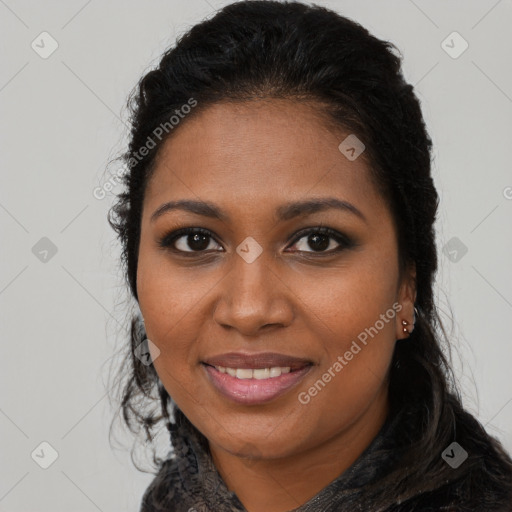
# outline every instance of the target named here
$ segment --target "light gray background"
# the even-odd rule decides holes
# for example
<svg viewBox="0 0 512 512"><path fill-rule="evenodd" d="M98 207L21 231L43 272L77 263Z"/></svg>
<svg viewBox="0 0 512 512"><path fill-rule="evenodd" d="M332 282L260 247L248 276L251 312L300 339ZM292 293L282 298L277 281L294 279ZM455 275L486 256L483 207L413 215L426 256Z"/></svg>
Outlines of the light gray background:
<svg viewBox="0 0 512 512"><path fill-rule="evenodd" d="M125 339L118 331L125 323L123 282L117 269L119 249L105 218L113 196L98 201L92 191L106 182L105 165L123 149L126 138L124 103L130 90L178 34L229 2L212 0L164 1L36 1L0 0L0 113L1 125L0 167L2 175L0 194L1 250L0 291L2 349L0 381L0 512L138 511L140 498L153 476L139 472L131 465L128 449L111 450L107 431L113 412L105 395L109 358ZM442 199L437 227L440 259L437 294L442 311L455 317L452 333L456 367L464 390L466 406L512 451L512 319L512 239L511 235L512 183L510 156L512 117L512 74L510 64L512 8L511 0L449 1L332 1L317 1L359 22L375 35L393 42L403 51L406 78L416 86L435 147L433 173ZM58 459L47 469L40 468L30 455L45 440L58 452ZM30 45L44 30L50 33L60 46L45 60ZM448 55L441 43L456 30L470 45L457 59ZM50 238L58 252L43 263L31 250L42 237ZM462 41L451 38L446 43L456 52ZM454 236L461 241L450 242L451 256L441 251ZM120 434L129 448L132 438ZM460 243L469 249L464 255Z"/></svg>

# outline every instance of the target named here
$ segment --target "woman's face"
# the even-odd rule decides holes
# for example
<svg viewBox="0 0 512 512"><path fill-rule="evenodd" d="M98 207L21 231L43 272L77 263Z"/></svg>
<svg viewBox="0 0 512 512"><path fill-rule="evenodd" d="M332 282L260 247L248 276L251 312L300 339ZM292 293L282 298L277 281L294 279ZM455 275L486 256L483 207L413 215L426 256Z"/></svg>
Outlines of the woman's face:
<svg viewBox="0 0 512 512"><path fill-rule="evenodd" d="M390 212L371 181L361 148L350 138L339 150L339 145L350 133L333 133L316 114L313 106L280 100L236 104L216 104L183 123L161 149L153 177L147 186L143 208L137 282L139 302L148 337L161 353L153 349L155 369L169 394L188 418L216 448L238 455L274 458L290 456L320 445L342 432L370 432L383 423L387 409L387 375L396 339L405 337L401 320L411 321L414 295L411 277L399 282L397 240ZM194 208L161 208L168 202L193 201ZM200 234L171 234L183 228L202 228ZM327 234L317 231L323 227L333 231ZM324 200L324 207L312 204Z"/></svg>

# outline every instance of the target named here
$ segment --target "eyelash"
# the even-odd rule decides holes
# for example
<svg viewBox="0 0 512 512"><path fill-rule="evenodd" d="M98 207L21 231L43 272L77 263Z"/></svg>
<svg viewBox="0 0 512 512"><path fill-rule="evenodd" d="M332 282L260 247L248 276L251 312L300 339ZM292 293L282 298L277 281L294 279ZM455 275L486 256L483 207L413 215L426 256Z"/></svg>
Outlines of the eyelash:
<svg viewBox="0 0 512 512"><path fill-rule="evenodd" d="M316 227L307 228L298 232L293 239L291 245L295 245L301 239L311 234L317 234L326 235L334 240L341 245L334 249L327 251L296 251L300 253L311 254L319 256L326 255L331 255L342 251L343 250L352 248L357 245L351 238L337 231L327 227L321 226ZM192 234L200 234L212 238L216 243L220 245L213 235L209 230L202 228L182 228L167 234L160 238L158 242L159 247L177 253L186 257L192 257L206 253L206 251L183 251L172 247L173 243L177 240L185 236ZM216 250L213 252L222 252Z"/></svg>

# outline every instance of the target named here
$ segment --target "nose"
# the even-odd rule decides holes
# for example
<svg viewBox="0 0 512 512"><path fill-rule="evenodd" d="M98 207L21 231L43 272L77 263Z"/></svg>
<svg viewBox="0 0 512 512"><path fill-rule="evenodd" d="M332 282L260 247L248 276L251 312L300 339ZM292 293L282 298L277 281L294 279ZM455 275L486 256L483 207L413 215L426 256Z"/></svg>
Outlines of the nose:
<svg viewBox="0 0 512 512"><path fill-rule="evenodd" d="M269 260L264 251L255 261L249 263L237 254L233 255L233 265L228 274L220 283L220 295L214 311L214 320L226 329L230 328L235 329L245 336L257 336L264 330L289 326L293 320L292 293L289 288L279 276L279 270L271 267Z"/></svg>

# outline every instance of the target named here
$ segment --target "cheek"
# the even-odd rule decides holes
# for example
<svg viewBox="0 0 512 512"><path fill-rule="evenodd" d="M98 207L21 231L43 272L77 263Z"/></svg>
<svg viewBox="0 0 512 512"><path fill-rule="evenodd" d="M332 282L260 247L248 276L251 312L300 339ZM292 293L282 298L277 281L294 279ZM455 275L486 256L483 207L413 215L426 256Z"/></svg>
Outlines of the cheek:
<svg viewBox="0 0 512 512"><path fill-rule="evenodd" d="M350 425L360 417L383 391L383 387L391 362L395 343L394 318L388 319L385 315L386 309L373 317L360 318L358 322L351 317L339 318L338 323L330 325L330 338L324 338L324 356L313 380L308 382L308 387L303 387L297 391L297 400L302 406L302 412L322 429L324 436L334 435L342 425ZM380 319L380 313L383 313L388 322ZM393 316L394 310L389 308L389 317Z"/></svg>
<svg viewBox="0 0 512 512"><path fill-rule="evenodd" d="M164 255L152 253L148 250L141 251L137 275L137 288L140 308L143 315L148 332L148 338L151 331L154 338L164 342L168 336L173 336L179 332L183 332L183 328L187 325L187 318L191 315L197 314L197 310L201 302L213 285L207 275L196 269L183 270L171 265Z"/></svg>
<svg viewBox="0 0 512 512"><path fill-rule="evenodd" d="M158 348L160 352L158 356L153 362L156 371L165 388L179 406L183 408L190 401L201 407L204 395L198 388L196 368L200 357L198 340L201 339L201 330L208 320L208 315L212 312L207 308L209 294L214 292L215 286L219 279L218 273L197 267L184 270L170 264L165 255L147 253L141 252L137 277L137 287L140 307L144 320L147 336Z"/></svg>
<svg viewBox="0 0 512 512"><path fill-rule="evenodd" d="M183 363L189 360L191 355L192 340L196 338L194 331L194 323L189 321L194 309L198 302L193 286L187 286L179 280L180 273L170 271L169 266L161 263L155 258L142 256L139 261L137 277L137 287L140 309L143 316L147 337L158 347L160 354L154 361L154 366L164 384L168 378L177 377L182 380L182 371Z"/></svg>
<svg viewBox="0 0 512 512"><path fill-rule="evenodd" d="M302 318L308 319L310 330L317 333L322 353L319 370L315 382L309 382L310 387L298 389L298 398L305 408L335 430L340 423L350 422L365 410L381 389L391 362L396 339L395 326L398 306L396 292L396 274L393 270L393 261L388 266L385 260L360 261L359 271L355 271L354 267L343 269L327 278L312 280L308 283L307 292L302 294Z"/></svg>
<svg viewBox="0 0 512 512"><path fill-rule="evenodd" d="M141 275L142 286L139 295L140 308L143 315L147 336L159 349L159 356L152 361L158 376L168 393L181 408L191 401L201 407L202 395L197 389L197 384L190 367L198 363L197 341L200 323L194 315L198 301L190 289L180 287L169 274L143 271ZM175 290L182 290L178 294Z"/></svg>
<svg viewBox="0 0 512 512"><path fill-rule="evenodd" d="M298 316L312 323L311 328L324 331L329 338L346 339L357 335L374 324L397 300L397 290L398 270L396 262L396 255L392 252L387 256L384 251L379 250L380 257L374 257L374 251L355 253L341 265L328 270L322 269L300 274L300 278L288 275L288 284L294 295L301 299L295 302L300 305L301 312ZM394 333L394 323L390 321L382 328L388 333ZM394 309L390 313L394 315Z"/></svg>

